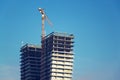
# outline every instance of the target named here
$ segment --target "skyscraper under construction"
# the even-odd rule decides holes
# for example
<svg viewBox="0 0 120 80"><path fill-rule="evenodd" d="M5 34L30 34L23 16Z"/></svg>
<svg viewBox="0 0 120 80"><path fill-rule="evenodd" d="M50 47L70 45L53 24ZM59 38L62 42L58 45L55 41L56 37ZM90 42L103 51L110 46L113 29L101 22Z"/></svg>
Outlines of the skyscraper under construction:
<svg viewBox="0 0 120 80"><path fill-rule="evenodd" d="M20 52L21 52L20 57L21 55L21 62L20 60L21 64L20 67L21 65L20 69L21 75L21 80L40 80L40 61L41 51L42 51L40 46L35 45L31 44L27 44L23 46L22 45Z"/></svg>
<svg viewBox="0 0 120 80"><path fill-rule="evenodd" d="M54 32L50 34L45 37L42 45L43 45L43 49L44 53L42 54L41 55L41 60L40 75L40 80L72 80L72 76L73 60L73 48L72 50L73 44L73 40L74 36L72 34L62 33Z"/></svg>
<svg viewBox="0 0 120 80"><path fill-rule="evenodd" d="M43 40L42 41L42 48L37 46L31 45L26 45L21 48L21 80L53 80L72 80L73 61L73 45L74 41L73 40L74 38L73 34L63 33L53 32L46 36L45 36Z"/></svg>

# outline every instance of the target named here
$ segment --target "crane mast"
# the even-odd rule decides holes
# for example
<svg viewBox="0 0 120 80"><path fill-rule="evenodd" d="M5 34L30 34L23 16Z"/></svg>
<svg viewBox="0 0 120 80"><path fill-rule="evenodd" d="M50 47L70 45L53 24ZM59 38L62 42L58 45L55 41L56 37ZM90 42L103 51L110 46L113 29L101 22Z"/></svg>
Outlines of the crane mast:
<svg viewBox="0 0 120 80"><path fill-rule="evenodd" d="M44 27L45 19L46 16L44 10L41 8L38 9L42 16L42 32L41 35L42 33L41 38L43 40L45 36L45 31Z"/></svg>
<svg viewBox="0 0 120 80"><path fill-rule="evenodd" d="M41 34L41 39L44 40L45 34L45 19L47 21L50 26L54 26L53 25L49 19L48 18L44 11L44 9L40 8L38 8L38 9L42 16L42 34L41 32L42 36Z"/></svg>
<svg viewBox="0 0 120 80"><path fill-rule="evenodd" d="M48 18L44 11L44 9L40 8L38 8L38 9L42 16L42 25L41 38L41 50L42 48L41 53L41 58L42 58L46 57L45 53L46 55L46 45L45 47L46 44L45 35L46 37L45 32L45 21L47 21L47 22L51 27L52 25L52 24L50 20ZM46 66L46 64L41 64L43 65L39 64L42 66ZM41 63L43 60L44 59L41 59ZM41 75L40 77L42 77ZM41 72L40 71L40 73L41 73Z"/></svg>
<svg viewBox="0 0 120 80"><path fill-rule="evenodd" d="M45 22L45 19L47 21L50 26L52 26L52 25L51 21L50 21L42 8L40 8L38 9L42 16L42 25L41 38L42 42L41 40L42 46L42 53L46 52L45 51L44 47L45 39L44 41L45 35L45 24L44 26Z"/></svg>

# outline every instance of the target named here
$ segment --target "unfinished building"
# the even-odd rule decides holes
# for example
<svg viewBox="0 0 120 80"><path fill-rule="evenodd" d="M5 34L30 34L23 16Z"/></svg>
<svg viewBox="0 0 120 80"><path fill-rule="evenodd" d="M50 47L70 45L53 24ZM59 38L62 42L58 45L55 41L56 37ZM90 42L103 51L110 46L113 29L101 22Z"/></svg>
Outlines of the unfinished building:
<svg viewBox="0 0 120 80"><path fill-rule="evenodd" d="M53 32L43 38L42 40L42 44L41 46L31 45L32 44L27 44L23 46L22 47L20 51L21 53L21 80L72 80L73 63L73 57L74 55L73 50L73 46L74 40L73 42L74 37L73 34L63 33ZM42 49L41 47L42 46Z"/></svg>
<svg viewBox="0 0 120 80"><path fill-rule="evenodd" d="M40 59L41 51L41 47L36 45L30 44L24 44L26 45L22 46L20 52L21 52L20 57L21 55L21 62L20 60L21 64L20 66L21 68L20 67L21 75L21 80L40 80Z"/></svg>
<svg viewBox="0 0 120 80"><path fill-rule="evenodd" d="M74 38L73 34L63 33L53 32L51 33L45 37L43 41L42 42L43 49L44 53L42 54L41 55L41 60L40 75L41 73L40 77L40 80L72 80L72 76L73 64L73 42L74 44L73 40Z"/></svg>

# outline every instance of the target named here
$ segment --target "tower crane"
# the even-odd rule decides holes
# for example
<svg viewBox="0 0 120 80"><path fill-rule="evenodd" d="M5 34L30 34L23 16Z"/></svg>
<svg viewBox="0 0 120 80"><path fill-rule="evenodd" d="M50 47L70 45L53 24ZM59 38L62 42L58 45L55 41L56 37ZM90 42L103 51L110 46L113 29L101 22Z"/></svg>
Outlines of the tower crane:
<svg viewBox="0 0 120 80"><path fill-rule="evenodd" d="M50 26L52 26L52 24L50 20L48 18L44 11L44 9L40 8L38 8L38 9L42 16L42 32L41 36L42 40L44 39L45 35L45 28L44 23L45 25L45 19L47 21Z"/></svg>

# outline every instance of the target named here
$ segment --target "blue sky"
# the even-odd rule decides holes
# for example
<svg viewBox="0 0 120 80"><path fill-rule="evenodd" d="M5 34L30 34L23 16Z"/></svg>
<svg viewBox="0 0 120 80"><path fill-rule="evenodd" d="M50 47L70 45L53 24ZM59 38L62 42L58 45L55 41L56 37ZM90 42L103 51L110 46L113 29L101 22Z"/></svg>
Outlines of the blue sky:
<svg viewBox="0 0 120 80"><path fill-rule="evenodd" d="M49 33L54 31L63 32L73 33L75 36L74 53L75 51L74 65L73 80L119 80L120 78L120 1L118 0L1 0L0 3L0 37L1 35L0 44L0 76L0 80L20 80L19 63L20 59L20 52L19 52L21 45L21 41L24 41L24 43L40 44L41 26L41 15L38 11L38 8L41 7L45 9L46 13L53 24L55 26L51 27L46 23L45 27L46 29L46 33L49 34Z"/></svg>

